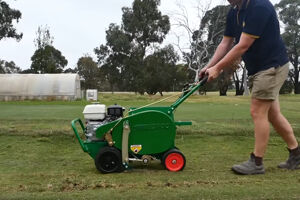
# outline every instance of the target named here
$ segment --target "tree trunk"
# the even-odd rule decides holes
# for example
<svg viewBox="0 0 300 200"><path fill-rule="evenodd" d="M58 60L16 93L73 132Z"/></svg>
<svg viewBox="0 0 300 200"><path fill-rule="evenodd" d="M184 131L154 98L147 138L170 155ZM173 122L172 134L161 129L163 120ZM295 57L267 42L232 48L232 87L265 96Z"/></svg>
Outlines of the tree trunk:
<svg viewBox="0 0 300 200"><path fill-rule="evenodd" d="M227 96L228 85L226 84L225 84L221 87L220 88L219 92L220 96Z"/></svg>
<svg viewBox="0 0 300 200"><path fill-rule="evenodd" d="M243 91L245 96L249 96L250 92L248 87L247 76L247 71L245 67L243 70L243 80L242 80L244 84L243 85Z"/></svg>
<svg viewBox="0 0 300 200"><path fill-rule="evenodd" d="M296 94L300 94L300 89L299 76L299 72L298 65L295 65L298 67L295 67L295 73L294 71L295 75L295 81L294 79L295 83L295 87L294 92ZM296 64L298 64L297 62Z"/></svg>
<svg viewBox="0 0 300 200"><path fill-rule="evenodd" d="M294 93L296 94L300 94L300 83L298 82L299 83L295 83Z"/></svg>
<svg viewBox="0 0 300 200"><path fill-rule="evenodd" d="M219 76L218 82L219 92L220 96L227 96L227 94L228 86L230 82L230 78L228 73L224 72Z"/></svg>
<svg viewBox="0 0 300 200"><path fill-rule="evenodd" d="M242 96L244 93L244 89L238 89L240 90L236 90L236 96Z"/></svg>
<svg viewBox="0 0 300 200"><path fill-rule="evenodd" d="M115 84L111 83L110 82L111 93L114 94L114 86L113 85Z"/></svg>
<svg viewBox="0 0 300 200"><path fill-rule="evenodd" d="M296 94L300 94L300 90L299 75L299 69L298 64L299 66L298 59L298 55L296 55L294 61L294 85L295 85L294 92Z"/></svg>
<svg viewBox="0 0 300 200"><path fill-rule="evenodd" d="M242 71L243 73L241 78L240 80L239 75L240 71L235 71L233 75L236 91L236 96L241 96L245 93L248 93L247 82L247 76L245 67L242 67Z"/></svg>
<svg viewBox="0 0 300 200"><path fill-rule="evenodd" d="M241 81L237 79L235 82L236 94L234 95L239 96L243 95L244 91L243 84L240 84Z"/></svg>

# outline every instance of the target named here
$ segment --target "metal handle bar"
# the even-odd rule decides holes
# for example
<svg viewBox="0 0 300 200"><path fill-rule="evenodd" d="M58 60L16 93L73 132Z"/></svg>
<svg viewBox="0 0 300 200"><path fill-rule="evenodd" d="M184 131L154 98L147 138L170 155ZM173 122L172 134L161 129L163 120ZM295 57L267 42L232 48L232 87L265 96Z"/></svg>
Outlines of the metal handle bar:
<svg viewBox="0 0 300 200"><path fill-rule="evenodd" d="M175 103L173 103L170 107L172 108L172 112L174 110L182 103L191 95L198 89L206 83L208 79L208 78L207 74L206 76L202 77L198 82L194 83L185 91L184 90L182 96L181 96L177 99Z"/></svg>
<svg viewBox="0 0 300 200"><path fill-rule="evenodd" d="M74 119L71 123L72 128L80 144L80 145L84 152L87 152L88 150L86 146L85 146L78 133L76 126L76 122L80 122L79 123L81 127L83 132L85 132L85 129L83 123L80 118L76 118L78 119Z"/></svg>

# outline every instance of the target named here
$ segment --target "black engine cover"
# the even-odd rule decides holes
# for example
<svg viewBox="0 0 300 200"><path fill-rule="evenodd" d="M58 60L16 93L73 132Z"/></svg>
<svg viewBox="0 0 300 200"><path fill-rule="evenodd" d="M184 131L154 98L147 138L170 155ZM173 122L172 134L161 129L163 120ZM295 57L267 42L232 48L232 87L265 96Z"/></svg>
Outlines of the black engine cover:
<svg viewBox="0 0 300 200"><path fill-rule="evenodd" d="M123 117L123 113L124 109L122 106L116 104L108 107L107 108L107 114L108 116L116 118Z"/></svg>

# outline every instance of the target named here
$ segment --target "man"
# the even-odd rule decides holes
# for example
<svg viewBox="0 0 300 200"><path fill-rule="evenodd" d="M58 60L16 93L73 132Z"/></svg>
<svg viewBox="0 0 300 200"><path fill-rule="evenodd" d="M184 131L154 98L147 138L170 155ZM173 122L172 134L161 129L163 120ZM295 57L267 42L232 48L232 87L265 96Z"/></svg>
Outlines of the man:
<svg viewBox="0 0 300 200"><path fill-rule="evenodd" d="M252 90L251 107L251 115L254 123L255 143L254 150L248 161L233 166L232 170L239 174L262 174L266 172L263 165L263 159L269 138L269 121L280 135L287 144L290 155L287 161L279 164L278 167L288 169L296 169L300 163L300 149L297 141L294 135L292 127L280 111L280 107L278 97L279 91L287 76L289 69L289 62L284 43L281 38L279 24L275 10L272 4L267 0L228 0L232 7L227 16L227 23L224 36L209 64L199 72L202 78L204 74L208 75L208 81L216 79L223 69L230 66L238 59L242 57L248 71L250 86Z"/></svg>

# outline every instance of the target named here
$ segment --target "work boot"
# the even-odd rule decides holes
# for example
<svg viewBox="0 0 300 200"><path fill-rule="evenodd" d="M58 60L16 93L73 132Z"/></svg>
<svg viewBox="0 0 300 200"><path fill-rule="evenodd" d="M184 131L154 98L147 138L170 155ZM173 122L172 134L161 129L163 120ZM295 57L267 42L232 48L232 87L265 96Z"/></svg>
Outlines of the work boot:
<svg viewBox="0 0 300 200"><path fill-rule="evenodd" d="M287 148L289 152L289 157L287 161L283 162L281 162L278 166L278 168L288 169L290 170L299 169L300 161L300 149L298 146L296 149L292 150L288 148Z"/></svg>
<svg viewBox="0 0 300 200"><path fill-rule="evenodd" d="M255 160L255 155L252 153L249 160L238 165L233 165L232 169L235 173L243 175L261 174L264 174L265 172L265 170L263 164L259 165L256 165Z"/></svg>

